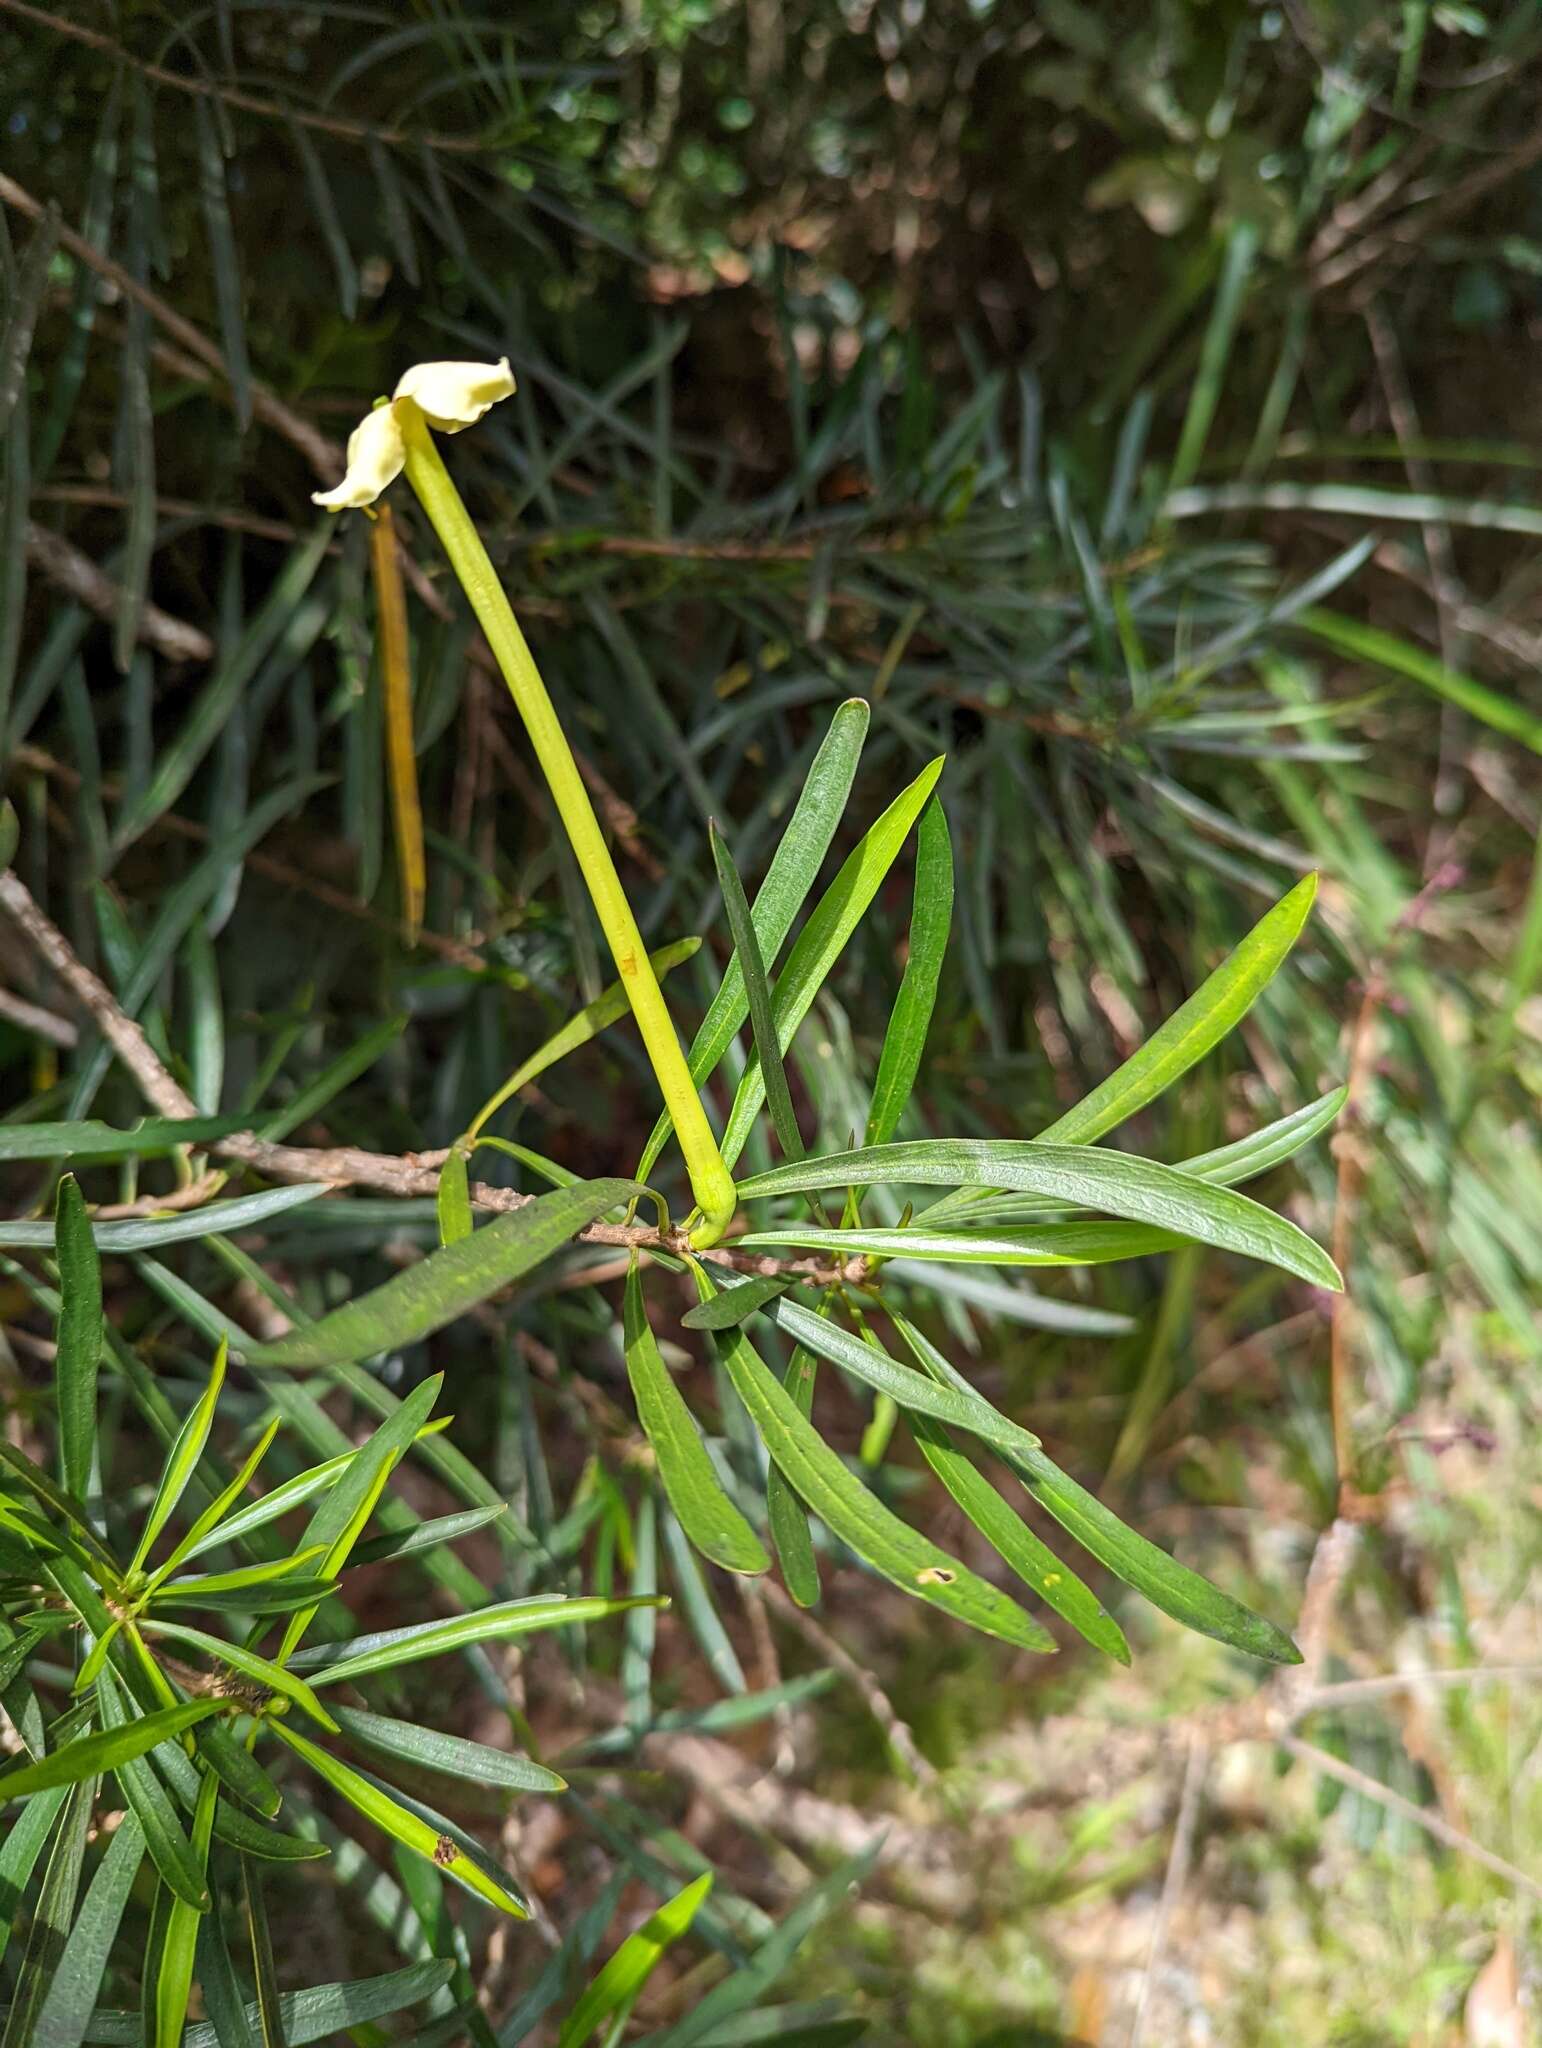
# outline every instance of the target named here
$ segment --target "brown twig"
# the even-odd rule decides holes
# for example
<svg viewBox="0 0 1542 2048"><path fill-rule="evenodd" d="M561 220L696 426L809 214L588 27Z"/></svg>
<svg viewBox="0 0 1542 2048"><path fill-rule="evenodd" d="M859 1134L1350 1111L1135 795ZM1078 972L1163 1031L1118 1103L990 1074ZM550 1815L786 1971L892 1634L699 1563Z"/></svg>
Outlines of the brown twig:
<svg viewBox="0 0 1542 2048"><path fill-rule="evenodd" d="M38 567L54 584L87 609L108 620L117 617L121 590L91 559L58 534L29 520L26 526L26 553L28 561ZM168 614L147 599L138 609L137 638L173 661L208 663L214 658L214 642L200 628Z"/></svg>

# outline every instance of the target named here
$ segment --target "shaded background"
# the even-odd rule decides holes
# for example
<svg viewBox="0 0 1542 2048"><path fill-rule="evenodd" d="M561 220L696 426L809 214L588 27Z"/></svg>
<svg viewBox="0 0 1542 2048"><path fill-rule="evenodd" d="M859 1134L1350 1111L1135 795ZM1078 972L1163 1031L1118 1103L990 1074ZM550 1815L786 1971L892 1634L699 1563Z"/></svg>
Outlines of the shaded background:
<svg viewBox="0 0 1542 2048"><path fill-rule="evenodd" d="M43 10L0 0L6 431L0 698L27 885L143 1018L206 1106L294 1105L302 1136L404 1150L439 1144L606 973L578 880L436 554L398 507L425 570L410 613L428 887L419 942L404 942L362 521L322 529L308 501L358 414L414 359L510 354L520 393L451 456L597 785L649 938L720 928L705 821L716 814L755 877L837 701L867 695L875 718L850 816L859 827L938 750L961 883L917 1129L1027 1134L1117 1064L1303 869L1325 876L1309 937L1234 1041L1142 1119L1132 1143L1175 1159L1351 1081L1346 1124L1258 1192L1346 1251L1354 1304L1338 1320L1300 1284L1198 1251L1049 1284L990 1304L938 1300L985 1388L1145 1531L1287 1622L1318 1558L1320 1685L1502 1666L1491 1682L1402 1682L1323 1699L1295 1735L1364 1781L1203 1718L1258 1686L1239 1661L1132 1608L1135 1669L1111 1676L1078 1649L1041 1664L934 1625L848 1568L819 1616L882 1699L849 1682L741 1737L645 1746L651 1778L596 1795L612 1834L533 1803L508 1825L533 1887L564 1930L630 1841L679 1825L753 1913L779 1915L834 1858L890 1828L863 1897L826 1917L782 1991L868 2016L874 2038L942 2042L1518 2042L1536 1895L1429 1833L1378 1789L1535 1871L1537 1594L1538 828L1537 330L1542 306L1541 25L1528 7L1179 4L622 6ZM523 1304L504 1334L447 1333L459 1441L543 1532L583 1508L563 1585L631 1570L640 1472L604 1304L564 1292ZM861 1123L909 916L897 876L799 1038L793 1081L828 1147ZM718 1690L685 1618L647 1645L591 1642L584 1674L543 1650L513 1676L548 1748ZM649 1075L623 1033L544 1076L503 1128L582 1174L627 1170L652 1118ZM61 1011L52 1034L0 1018L0 1082L10 1114L134 1116L136 1099ZM319 1300L433 1236L431 1216L358 1202L270 1235L271 1256ZM721 1622L755 1684L828 1662L828 1644L727 1595ZM142 1273L123 1267L111 1306L121 1329L173 1380L193 1343ZM874 1482L982 1570L969 1530L902 1457ZM339 1885L326 1930L344 1972L386 1941ZM516 1946L484 1965L495 2017L537 1964ZM1325 1557L1346 1453L1364 1519ZM855 1456L865 1417L834 1396L823 1425ZM231 1281L189 1246L177 1270L226 1301ZM0 982L48 1008L28 960L5 951ZM683 1010L712 989L706 958L671 982ZM1346 1397L1336 1454L1328 1368Z"/></svg>

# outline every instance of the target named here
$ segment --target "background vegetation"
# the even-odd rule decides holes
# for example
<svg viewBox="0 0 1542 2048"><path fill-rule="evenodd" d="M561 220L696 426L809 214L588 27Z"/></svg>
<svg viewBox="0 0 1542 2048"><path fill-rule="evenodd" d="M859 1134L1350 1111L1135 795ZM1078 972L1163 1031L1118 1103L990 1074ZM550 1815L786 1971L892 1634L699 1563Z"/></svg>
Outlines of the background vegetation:
<svg viewBox="0 0 1542 2048"><path fill-rule="evenodd" d="M1106 1589L1136 1653L1127 1673L1074 1646L1040 1660L958 1631L837 1563L818 1611L719 1584L704 1608L655 1518L608 1295L555 1283L342 1381L317 1378L284 1474L442 1367L452 1447L512 1509L454 1553L490 1592L672 1590L675 1607L402 1674L402 1710L452 1732L558 1759L573 1792L454 1809L522 1879L536 1928L446 1915L373 1838L268 1889L281 1978L360 1978L442 1953L504 2041L545 2038L619 1939L708 1863L713 1900L644 1989L637 2038L944 2042L1522 2042L1538 1901L1539 1011L1536 334L1542 311L1541 21L1530 7L1199 4L527 6L111 8L58 13L2 0L0 700L20 878L205 1112L257 1113L268 1135L404 1154L447 1144L512 1068L608 979L580 887L505 701L431 548L409 593L425 880L418 932L387 773L366 535L312 514L348 427L412 360L510 355L520 392L454 459L588 767L650 940L712 933L669 990L703 1006L727 952L706 821L758 878L836 703L866 697L873 724L850 814L862 823L939 751L959 877L951 949L913 1115L917 1132L1032 1133L1121 1062L1304 870L1324 875L1315 922L1241 1031L1134 1128L1149 1157L1186 1158L1348 1083L1346 1120L1258 1191L1336 1249L1349 1300L1199 1249L1042 1283L949 1279L936 1309L977 1383L1133 1522L1298 1635L1305 1676L1279 1682ZM121 1470L151 1499L158 1460L134 1406L134 1360L178 1418L203 1386L215 1318L276 1330L273 1292L324 1309L436 1241L432 1197L359 1191L222 1239L107 1259ZM0 925L5 1125L143 1112L136 1086L17 928ZM909 886L896 868L793 1048L793 1085L824 1150L859 1132L908 930ZM655 1109L636 1042L618 1029L524 1089L505 1133L585 1176L630 1171ZM918 1461L836 1394L822 1424L904 1513L988 1573L988 1555ZM43 1425L52 1356L44 1264L23 1250L6 1278L8 1435L25 1449ZM349 1596L362 1631L442 1613L457 1590L399 1563ZM756 1953L767 1979L716 2032L673 2031ZM458 1510L457 1482L414 1462L398 1475L405 1512ZM8 1168L8 1214L49 1214L52 1175ZM93 1202L135 1204L133 1166L89 1178ZM262 1416L228 1396L230 1443Z"/></svg>

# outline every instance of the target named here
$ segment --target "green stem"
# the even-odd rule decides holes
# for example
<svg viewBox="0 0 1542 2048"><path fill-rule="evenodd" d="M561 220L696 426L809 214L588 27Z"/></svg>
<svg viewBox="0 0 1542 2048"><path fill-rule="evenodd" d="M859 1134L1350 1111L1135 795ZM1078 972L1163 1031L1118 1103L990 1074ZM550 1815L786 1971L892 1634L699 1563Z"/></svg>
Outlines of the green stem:
<svg viewBox="0 0 1542 2048"><path fill-rule="evenodd" d="M555 709L481 539L445 467L419 408L411 400L396 400L407 452L405 473L442 542L519 710L583 873L679 1140L701 1221L691 1241L700 1249L716 1243L735 1214L735 1188L694 1084L641 935Z"/></svg>

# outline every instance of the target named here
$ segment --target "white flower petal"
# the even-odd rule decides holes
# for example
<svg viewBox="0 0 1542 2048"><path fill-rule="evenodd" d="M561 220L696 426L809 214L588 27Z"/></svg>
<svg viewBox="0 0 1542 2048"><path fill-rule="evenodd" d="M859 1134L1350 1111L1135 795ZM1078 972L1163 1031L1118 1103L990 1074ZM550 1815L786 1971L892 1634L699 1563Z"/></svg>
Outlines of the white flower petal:
<svg viewBox="0 0 1542 2048"><path fill-rule="evenodd" d="M403 436L392 405L386 404L372 410L352 433L347 444L347 469L342 481L333 491L313 494L313 502L328 509L361 508L373 503L403 470L406 454Z"/></svg>
<svg viewBox="0 0 1542 2048"><path fill-rule="evenodd" d="M450 434L479 421L493 405L512 394L516 386L507 357L493 365L450 361L418 364L404 373L396 387L395 398L412 398L432 427Z"/></svg>

